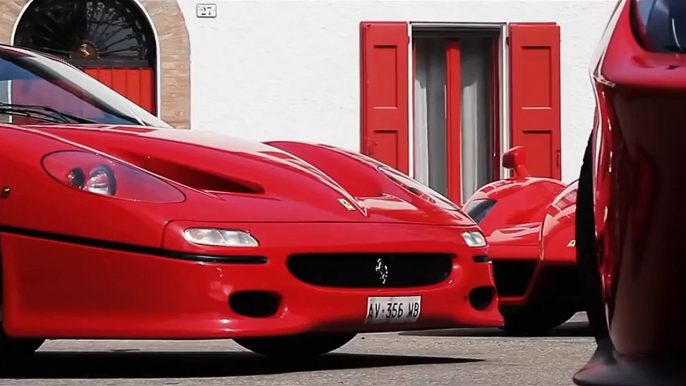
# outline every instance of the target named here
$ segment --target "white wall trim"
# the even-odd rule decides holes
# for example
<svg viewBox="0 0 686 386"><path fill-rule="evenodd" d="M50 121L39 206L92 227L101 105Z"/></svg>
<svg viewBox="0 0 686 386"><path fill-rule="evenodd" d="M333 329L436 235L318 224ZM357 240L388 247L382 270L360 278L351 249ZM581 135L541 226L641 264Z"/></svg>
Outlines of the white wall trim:
<svg viewBox="0 0 686 386"><path fill-rule="evenodd" d="M408 175L414 178L414 155L415 151L414 124L414 72L413 70L415 65L413 51L413 27L412 23L408 23L408 103L408 164Z"/></svg>
<svg viewBox="0 0 686 386"><path fill-rule="evenodd" d="M156 51L155 60L155 95L156 115L159 119L161 116L161 96L160 92L161 88L161 63L160 40L156 27L150 15L142 4L140 0L128 0L135 4L142 13L148 22L152 30L155 41L155 47ZM15 45L15 41L17 28L26 11L35 0L27 0L16 18L11 32L10 43L11 45Z"/></svg>
<svg viewBox="0 0 686 386"><path fill-rule="evenodd" d="M509 31L508 24L501 25L500 64L500 83L499 87L500 91L500 149L501 156L497 161L501 165L502 154L511 148L510 123L510 67L509 62L510 62L508 41L509 39ZM501 174L501 178L509 178L511 173L509 169L504 168L500 165Z"/></svg>
<svg viewBox="0 0 686 386"><path fill-rule="evenodd" d="M487 29L500 29L506 23L481 23L459 22L410 22L410 25L414 28L464 28Z"/></svg>

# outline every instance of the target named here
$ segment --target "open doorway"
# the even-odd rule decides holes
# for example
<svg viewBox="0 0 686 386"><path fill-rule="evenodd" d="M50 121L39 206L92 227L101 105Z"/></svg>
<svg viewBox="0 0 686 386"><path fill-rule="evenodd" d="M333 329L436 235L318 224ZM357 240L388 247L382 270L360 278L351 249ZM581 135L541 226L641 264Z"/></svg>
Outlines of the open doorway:
<svg viewBox="0 0 686 386"><path fill-rule="evenodd" d="M413 113L414 139L414 174L416 179L448 197L459 204L484 185L498 178L499 166L497 162L499 131L499 66L500 28L418 28L413 31L414 80L413 84L414 100Z"/></svg>

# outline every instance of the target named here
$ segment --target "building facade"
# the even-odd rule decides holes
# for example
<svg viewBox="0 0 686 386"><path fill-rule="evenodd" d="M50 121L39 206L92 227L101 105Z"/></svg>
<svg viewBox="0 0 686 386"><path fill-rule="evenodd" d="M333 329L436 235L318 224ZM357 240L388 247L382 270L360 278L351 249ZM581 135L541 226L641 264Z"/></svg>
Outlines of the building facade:
<svg viewBox="0 0 686 386"><path fill-rule="evenodd" d="M571 1L567 0L386 1L318 0L283 1L89 0L0 0L0 41L35 48L67 60L180 129L211 131L254 140L282 139L324 143L360 151L394 166L460 203L482 184L506 175L498 163L502 152L514 144L526 146L529 166L533 174L572 181L576 178L593 120L594 101L589 79L589 61L616 0Z"/></svg>

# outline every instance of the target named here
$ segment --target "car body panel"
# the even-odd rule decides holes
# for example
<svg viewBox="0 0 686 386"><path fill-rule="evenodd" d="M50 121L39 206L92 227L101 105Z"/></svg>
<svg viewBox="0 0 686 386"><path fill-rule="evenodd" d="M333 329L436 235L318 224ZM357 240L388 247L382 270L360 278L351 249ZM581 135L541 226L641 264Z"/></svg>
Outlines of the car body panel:
<svg viewBox="0 0 686 386"><path fill-rule="evenodd" d="M495 302L486 310L474 310L466 299L472 289L492 282L491 264L474 262L473 256L485 254L483 249L468 250L454 237L455 229L448 227L400 224L306 223L298 225L271 223L226 223L214 224L180 221L172 221L165 227L164 248L174 250L189 249L180 232L187 227L198 225L247 230L258 237L262 245L257 251L236 251L233 255L263 255L269 257L266 264L226 264L184 260L16 234L3 234L2 247L6 318L4 324L8 334L17 337L46 336L54 338L126 338L169 339L230 338L250 336L269 336L317 331L377 331L465 326L497 325L500 318ZM298 280L287 269L285 262L291 254L312 252L333 254L348 251L381 252L447 252L455 255L452 273L438 285L412 288L334 288L315 286ZM422 296L421 317L415 324L365 324L368 296ZM227 304L231 293L251 290L265 291L277 294L280 300L279 310L273 317L251 318L239 315Z"/></svg>
<svg viewBox="0 0 686 386"><path fill-rule="evenodd" d="M90 118L64 116L58 112L15 104L12 117L22 116L22 124L0 123L0 257L2 265L2 330L7 338L180 339L264 337L315 332L369 332L469 326L502 326L503 319L499 312L487 245L468 246L463 232L481 232L478 226L454 204L427 187L369 157L332 146L286 141L254 142L198 130L176 130L72 67L34 52L0 45L0 57L6 77L20 72L22 81L37 81L75 103L73 111L96 111ZM369 298L421 297L420 317L415 321L366 323ZM223 246L199 242L186 236L190 228L234 231L252 239L255 244ZM244 307L264 307L253 297L237 306L239 294L264 294L276 308L256 314ZM35 124L23 114L43 116Z"/></svg>
<svg viewBox="0 0 686 386"><path fill-rule="evenodd" d="M363 172L374 184L364 187L371 197L354 197L328 175L298 157L266 144L251 145L239 140L209 143L204 132L196 142L190 134L164 134L145 129L37 127L0 127L3 138L2 164L7 166L0 183L11 188L10 198L0 201L5 330L14 336L135 338L139 337L178 338L259 336L330 328L384 331L400 327L363 324L367 296L422 295L424 313L417 324L402 325L402 329L502 324L495 297L490 308L478 311L469 304L469 293L475 287L493 287L491 264L473 262L473 255L487 255L486 248L469 248L461 237L462 231L479 229L464 213L444 211L393 184L370 163L330 148L304 144L301 148L338 155L338 168ZM209 173L263 189L257 193L206 191L167 180L186 196L183 202L164 204L130 201L86 193L59 183L40 167L44 155L67 150L95 150L145 169L147 160L167 160L170 153L182 159L187 170ZM458 255L452 275L445 283L424 288L386 289L317 289L294 279L285 268L286 257L297 252L373 254L381 252L449 253ZM234 289L272 291L284 297L286 314L273 317L271 321L234 318L226 300ZM260 248L213 247L188 243L181 233L188 227L211 227L246 230L260 242ZM239 258L264 257L267 264L245 263ZM196 261L184 261L166 252L196 256ZM340 204L340 197L355 205L353 211ZM175 170L150 167L171 176ZM28 150L22 143L33 143ZM170 321L175 314L182 319Z"/></svg>
<svg viewBox="0 0 686 386"><path fill-rule="evenodd" d="M480 218L479 225L486 236L489 244L489 256L493 262L500 305L510 307L522 307L534 305L538 302L577 302L579 296L576 292L577 281L575 277L574 217L577 183L566 184L557 180L529 176L521 159L511 166L514 176L485 185L465 202L465 211L469 214L474 202L481 200L491 200L495 202L488 214ZM525 154L525 148L515 147L507 153Z"/></svg>
<svg viewBox="0 0 686 386"><path fill-rule="evenodd" d="M591 137L593 161L593 188L598 260L609 337L602 341L589 363L574 376L576 384L593 385L655 385L682 384L685 375L686 334L682 326L686 323L686 310L681 306L686 299L683 281L686 271L684 227L685 207L681 205L686 179L682 158L686 144L684 105L686 101L686 54L675 46L672 52L660 52L649 38L648 27L641 22L637 2L630 0L619 0L599 44L597 53L592 62L591 75L596 101L596 118ZM661 16L669 15L662 25L654 24L649 28L669 30L675 36L683 36L686 13L681 1L656 1L657 16L650 22L659 21Z"/></svg>

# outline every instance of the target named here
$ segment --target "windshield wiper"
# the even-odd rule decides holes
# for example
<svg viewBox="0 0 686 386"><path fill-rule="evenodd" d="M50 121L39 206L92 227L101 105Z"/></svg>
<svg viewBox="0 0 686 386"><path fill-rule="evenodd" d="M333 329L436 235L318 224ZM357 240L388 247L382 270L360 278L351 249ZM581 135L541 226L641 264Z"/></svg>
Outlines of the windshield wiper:
<svg viewBox="0 0 686 386"><path fill-rule="evenodd" d="M38 114L42 116L45 121L45 118L52 117L53 123L56 114L62 120L58 123L81 123L96 124L100 122L89 119L80 117L67 113L58 110L48 106L36 105L14 104L0 103L0 112L8 114L18 113L20 114L24 114L30 118L34 118L27 114ZM35 117L39 119L41 118Z"/></svg>

